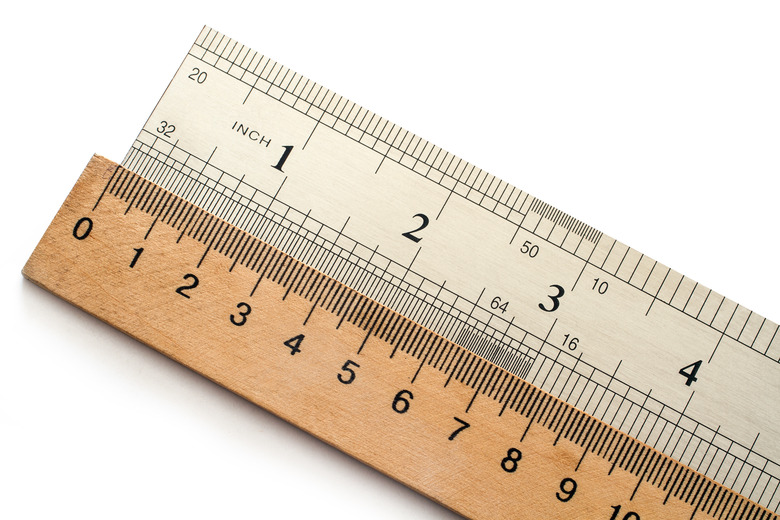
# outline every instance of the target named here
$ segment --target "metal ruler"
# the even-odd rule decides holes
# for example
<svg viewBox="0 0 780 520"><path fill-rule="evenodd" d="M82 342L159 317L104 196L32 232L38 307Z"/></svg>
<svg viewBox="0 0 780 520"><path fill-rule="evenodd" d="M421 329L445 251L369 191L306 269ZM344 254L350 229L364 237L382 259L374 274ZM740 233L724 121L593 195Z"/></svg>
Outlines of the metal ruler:
<svg viewBox="0 0 780 520"><path fill-rule="evenodd" d="M203 29L122 165L423 326L482 357L774 512L780 504L778 427L780 418L775 402L780 390L780 339L777 325L628 247L213 30ZM732 511L713 507L717 518L732 518Z"/></svg>

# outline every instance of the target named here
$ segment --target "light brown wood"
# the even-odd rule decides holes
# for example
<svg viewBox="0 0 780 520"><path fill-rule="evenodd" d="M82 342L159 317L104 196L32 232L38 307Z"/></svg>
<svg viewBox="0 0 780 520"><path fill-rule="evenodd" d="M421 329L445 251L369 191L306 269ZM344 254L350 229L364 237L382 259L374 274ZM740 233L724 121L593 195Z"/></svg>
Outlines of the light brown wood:
<svg viewBox="0 0 780 520"><path fill-rule="evenodd" d="M153 348L371 466L469 518L580 518L636 520L658 518L777 519L776 515L439 336L103 158L94 156L22 271L28 279Z"/></svg>

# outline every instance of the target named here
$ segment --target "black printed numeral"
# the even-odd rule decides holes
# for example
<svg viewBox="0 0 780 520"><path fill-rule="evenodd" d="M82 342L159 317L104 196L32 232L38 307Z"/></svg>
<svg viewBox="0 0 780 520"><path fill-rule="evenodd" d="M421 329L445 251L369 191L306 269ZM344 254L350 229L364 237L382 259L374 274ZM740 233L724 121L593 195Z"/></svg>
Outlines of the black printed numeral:
<svg viewBox="0 0 780 520"><path fill-rule="evenodd" d="M527 255L532 258L534 258L538 255L539 251L539 246L531 243L530 241L525 241L521 247L521 253Z"/></svg>
<svg viewBox="0 0 780 520"><path fill-rule="evenodd" d="M461 425L458 428L452 432L448 438L451 441L455 439L457 435L466 429L470 427L469 423L457 417L452 418Z"/></svg>
<svg viewBox="0 0 780 520"><path fill-rule="evenodd" d="M400 414L404 414L408 412L411 404L410 402L414 397L411 391L405 390L400 390L396 395L392 403L392 407L394 411Z"/></svg>
<svg viewBox="0 0 780 520"><path fill-rule="evenodd" d="M622 520L641 520L639 515L634 512L629 512L622 516ZM611 506L613 510L613 514L611 515L610 520L619 520L619 514L621 510L621 505Z"/></svg>
<svg viewBox="0 0 780 520"><path fill-rule="evenodd" d="M565 290L559 285L554 284L549 287L556 289L556 294L548 296L552 302L551 308L547 308L542 302L538 304L539 308L546 312L553 312L559 308L560 304L560 299L564 296Z"/></svg>
<svg viewBox="0 0 780 520"><path fill-rule="evenodd" d="M679 370L679 374L684 376L687 378L685 384L687 386L691 386L694 381L695 383L698 379L696 376L704 360L699 360L696 362L688 365L684 367Z"/></svg>
<svg viewBox="0 0 780 520"><path fill-rule="evenodd" d="M198 278L193 274L189 274L184 275L182 279L189 280L191 283L188 285L181 286L176 289L177 293L189 299L190 295L186 294L185 290L186 291L193 289L198 286L199 282Z"/></svg>
<svg viewBox="0 0 780 520"><path fill-rule="evenodd" d="M187 76L190 79L197 82L197 83L202 84L206 81L207 77L207 72L201 70L197 68L193 68L191 74Z"/></svg>
<svg viewBox="0 0 780 520"><path fill-rule="evenodd" d="M407 232L402 233L402 237L403 236L415 242L416 243L421 241L422 237L415 236L414 233L418 232L422 230L428 226L430 221L428 217L424 214L418 213L413 216L413 218L419 218L422 220L422 224L417 228Z"/></svg>
<svg viewBox="0 0 780 520"><path fill-rule="evenodd" d="M575 337L571 337L570 333L563 336L565 337L564 338L563 345L568 347L568 349L572 351L576 350L579 345L579 338Z"/></svg>
<svg viewBox="0 0 780 520"><path fill-rule="evenodd" d="M137 262L144 250L144 248L134 248L135 254L130 264L129 265L130 268L134 268Z"/></svg>
<svg viewBox="0 0 780 520"><path fill-rule="evenodd" d="M278 170L283 173L284 173L282 168L289 157L294 147L295 146L288 145L283 147L284 151L282 155L277 164L273 165L272 167Z"/></svg>
<svg viewBox="0 0 780 520"><path fill-rule="evenodd" d="M607 281L601 281L600 278L595 278L592 290L596 291L600 294L604 294L608 291L609 285Z"/></svg>
<svg viewBox="0 0 780 520"><path fill-rule="evenodd" d="M341 368L341 372L337 375L338 380L342 383L346 385L352 384L356 377L356 373L352 367L359 368L360 365L351 360L347 360Z"/></svg>
<svg viewBox="0 0 780 520"><path fill-rule="evenodd" d="M164 136L169 137L175 130L175 125L171 124L166 121L161 121L159 127L155 130Z"/></svg>
<svg viewBox="0 0 780 520"><path fill-rule="evenodd" d="M289 339L284 342L284 345L291 349L290 354L294 355L297 353L301 352L301 347L300 349L301 344L305 337L302 333L296 336Z"/></svg>
<svg viewBox="0 0 780 520"><path fill-rule="evenodd" d="M83 240L87 238L91 232L93 227L93 222L89 217L83 217L77 221L73 229L72 234L77 240Z"/></svg>
<svg viewBox="0 0 780 520"><path fill-rule="evenodd" d="M500 310L503 315L506 312L508 307L508 301L504 301L497 295L491 302L491 309L496 310Z"/></svg>
<svg viewBox="0 0 780 520"><path fill-rule="evenodd" d="M250 305L244 302L241 302L236 306L239 311L238 315L232 314L230 316L230 322L237 326L242 326L247 322L247 317L251 312L252 310Z"/></svg>
<svg viewBox="0 0 780 520"><path fill-rule="evenodd" d="M564 478L561 482L559 487L560 491L556 493L556 497L559 501L563 502L567 502L572 499L575 494L577 490L577 483L574 479L570 478Z"/></svg>
<svg viewBox="0 0 780 520"><path fill-rule="evenodd" d="M522 457L522 452L515 448L510 448L507 452L507 456L501 460L501 466L504 471L508 473L514 473L518 468L518 464Z"/></svg>

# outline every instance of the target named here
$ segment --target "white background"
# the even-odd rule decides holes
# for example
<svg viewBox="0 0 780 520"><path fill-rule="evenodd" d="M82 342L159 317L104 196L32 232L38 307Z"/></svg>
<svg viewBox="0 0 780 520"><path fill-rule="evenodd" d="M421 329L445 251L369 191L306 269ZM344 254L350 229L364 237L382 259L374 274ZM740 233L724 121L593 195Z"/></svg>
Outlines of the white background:
<svg viewBox="0 0 780 520"><path fill-rule="evenodd" d="M780 146L780 8L776 2L536 2L532 3L395 1L391 2L134 2L15 2L3 8L0 72L2 153L0 284L2 335L0 341L0 518L455 518L449 512L183 368L21 279L20 269L93 152L120 162L203 25L207 24L495 174L765 316L780 321L777 231Z"/></svg>

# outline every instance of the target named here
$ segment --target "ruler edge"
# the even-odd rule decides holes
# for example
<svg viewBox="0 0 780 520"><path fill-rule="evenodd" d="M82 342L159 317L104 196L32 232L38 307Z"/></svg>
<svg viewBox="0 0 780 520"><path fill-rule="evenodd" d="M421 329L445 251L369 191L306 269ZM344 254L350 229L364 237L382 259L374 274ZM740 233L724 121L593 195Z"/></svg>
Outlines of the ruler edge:
<svg viewBox="0 0 780 520"><path fill-rule="evenodd" d="M540 394L548 397L551 401L558 401L562 406L582 415L583 419L589 419L594 421L594 425L602 424L606 432L610 430L615 432L614 438L624 438L623 447L634 441L637 445L637 451L641 446L649 450L648 455L654 452L659 455L659 460L668 459L671 463L666 471L670 468L679 468L677 479L685 470L694 475L688 480L689 486L695 476L699 476L702 481L699 485L699 490L695 496L699 496L704 482L708 482L710 487L720 488L726 491L725 497L730 493L735 498L732 507L741 500L746 504L743 514L747 511L747 507L751 505L759 509L753 513L764 511L770 515L768 518L776 520L780 515L750 499L727 486L716 481L700 472L607 423L576 407L501 367L479 355L427 328L411 319L365 295L330 276L296 259L290 255L217 216L200 208L196 205L134 172L102 156L94 154L78 179L71 189L22 269L23 277L42 289L93 317L105 324L180 365L185 368L250 403L290 425L359 462L377 471L381 474L427 498L447 509L458 514L462 513L412 483L403 481L369 461L333 443L286 417L282 410L278 411L256 401L239 391L233 389L171 354L141 339L125 327L110 322L99 315L58 293L55 288L42 280L36 274L40 268L39 264L42 250L45 246L45 239L54 224L66 210L71 194L77 190L80 186L88 183L87 174L88 170L98 170L93 173L95 177L103 176L106 180L106 187L103 191L103 195L107 191L112 177L111 170L115 173L124 170L148 183L194 207L200 209L209 215L248 236L254 238L304 267L308 268L363 298L377 305L381 308L409 322L411 326L415 326L453 345L489 365L526 384ZM676 479L669 490L669 495L687 505L688 501L681 498L672 493L677 483ZM528 408L528 417L533 425L535 419L529 415L536 405L536 401ZM691 506L695 515L704 499L703 495L697 505ZM621 470L629 472L627 468L622 468L621 464L617 463L620 454L616 454L616 464ZM678 492L682 492L682 484L687 479L683 478L678 487ZM646 482L653 487L659 489L664 479L657 485ZM585 449L586 454L592 451L588 445ZM600 459L609 460L606 456L597 455ZM716 508L716 512L723 501L722 497ZM497 398L488 396L491 400L501 402ZM640 479L640 484L645 481L644 475ZM567 438L571 442L579 446L579 443ZM670 479L675 473L675 469L672 469ZM551 431L554 431L543 424L541 425ZM469 384L470 388L480 391ZM519 411L515 411L521 415L526 415ZM389 343L389 341L378 338L382 341ZM691 488L689 496L694 492ZM616 443L620 445L621 439ZM221 256L227 256L221 252ZM242 263L242 267L247 267ZM540 424L537 419L536 424ZM727 506L730 501L726 501ZM721 515L725 512L721 510Z"/></svg>

